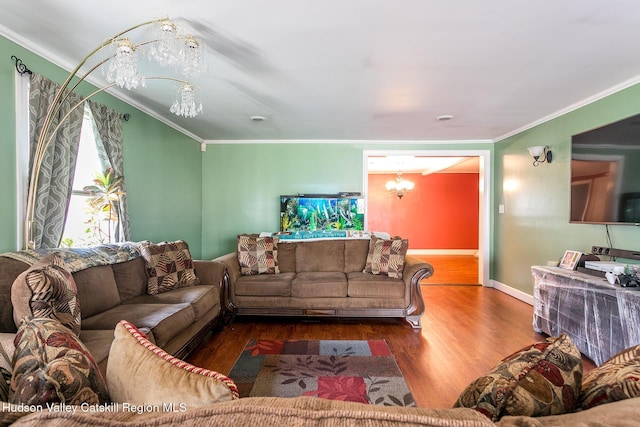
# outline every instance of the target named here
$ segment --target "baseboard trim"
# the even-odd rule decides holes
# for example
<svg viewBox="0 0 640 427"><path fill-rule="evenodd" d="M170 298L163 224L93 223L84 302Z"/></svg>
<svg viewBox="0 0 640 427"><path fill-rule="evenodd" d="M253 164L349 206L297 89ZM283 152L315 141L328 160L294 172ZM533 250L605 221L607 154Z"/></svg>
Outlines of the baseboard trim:
<svg viewBox="0 0 640 427"><path fill-rule="evenodd" d="M533 296L507 285L492 279L490 287L492 287L496 289L528 304L533 306L534 302Z"/></svg>
<svg viewBox="0 0 640 427"><path fill-rule="evenodd" d="M478 256L478 249L409 249L406 254L413 255L457 255Z"/></svg>

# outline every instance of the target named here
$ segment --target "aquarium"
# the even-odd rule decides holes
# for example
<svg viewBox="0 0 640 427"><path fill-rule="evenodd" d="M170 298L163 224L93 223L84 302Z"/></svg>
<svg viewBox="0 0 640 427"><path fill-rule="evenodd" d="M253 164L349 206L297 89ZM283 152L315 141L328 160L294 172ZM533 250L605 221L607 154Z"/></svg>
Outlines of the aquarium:
<svg viewBox="0 0 640 427"><path fill-rule="evenodd" d="M281 195L280 200L280 231L306 231L329 230L364 230L364 198L351 196L329 195Z"/></svg>

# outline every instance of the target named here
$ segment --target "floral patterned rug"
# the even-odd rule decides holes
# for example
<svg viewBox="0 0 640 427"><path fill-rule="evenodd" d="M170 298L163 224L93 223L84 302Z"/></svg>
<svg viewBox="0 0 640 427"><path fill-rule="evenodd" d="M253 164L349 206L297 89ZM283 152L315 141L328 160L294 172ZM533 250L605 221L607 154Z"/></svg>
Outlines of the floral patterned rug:
<svg viewBox="0 0 640 427"><path fill-rule="evenodd" d="M239 388L240 397L268 396L283 397L312 396L335 400L349 401L388 406L415 406L414 400L398 366L385 341L381 340L249 340L229 374Z"/></svg>

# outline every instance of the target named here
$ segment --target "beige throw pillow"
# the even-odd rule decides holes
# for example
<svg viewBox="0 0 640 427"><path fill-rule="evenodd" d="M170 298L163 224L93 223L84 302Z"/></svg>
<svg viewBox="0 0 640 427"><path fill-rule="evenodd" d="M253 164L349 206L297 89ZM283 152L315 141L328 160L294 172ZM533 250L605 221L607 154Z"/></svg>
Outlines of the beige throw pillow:
<svg viewBox="0 0 640 427"><path fill-rule="evenodd" d="M153 344L131 323L123 320L116 327L110 352L106 375L107 384L112 401L137 405L157 405L161 408L174 408L178 410L207 405L213 403L238 399L238 390L233 380L219 373L194 366L172 356Z"/></svg>

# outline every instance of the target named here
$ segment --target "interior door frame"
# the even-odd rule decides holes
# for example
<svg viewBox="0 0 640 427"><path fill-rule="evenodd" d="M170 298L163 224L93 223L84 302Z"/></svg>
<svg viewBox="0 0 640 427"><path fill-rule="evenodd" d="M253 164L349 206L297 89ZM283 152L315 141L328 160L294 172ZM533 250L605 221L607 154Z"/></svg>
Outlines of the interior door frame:
<svg viewBox="0 0 640 427"><path fill-rule="evenodd" d="M491 150L417 150L407 149L405 150L363 150L363 195L368 201L368 157L373 156L410 156L433 157L447 156L462 157L479 157L479 196L478 271L478 281L482 286L491 287L490 277L490 244L491 236L490 232L491 204ZM365 218L368 218L368 203L365 203Z"/></svg>

